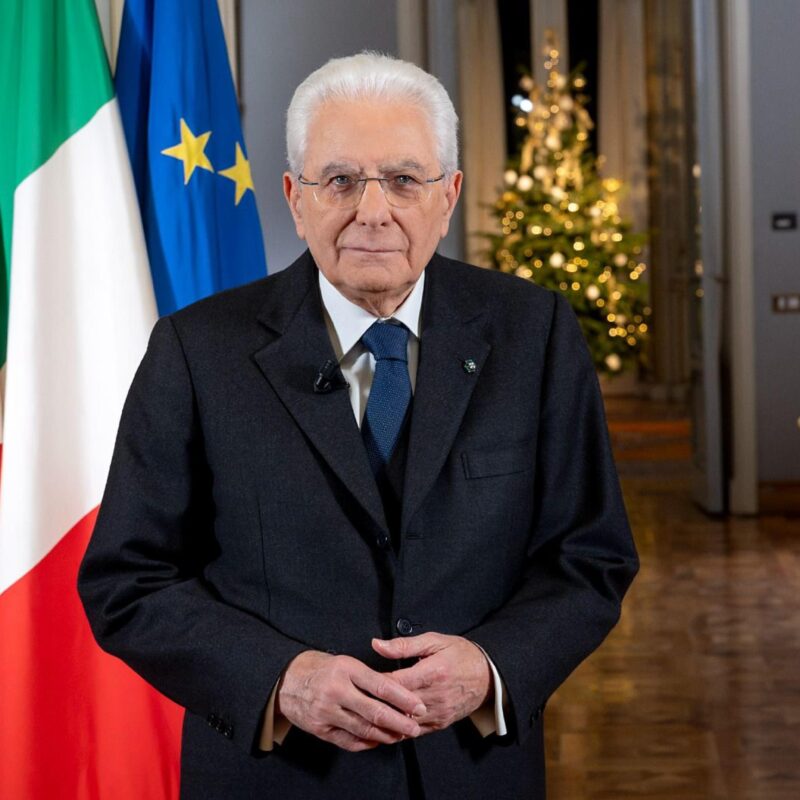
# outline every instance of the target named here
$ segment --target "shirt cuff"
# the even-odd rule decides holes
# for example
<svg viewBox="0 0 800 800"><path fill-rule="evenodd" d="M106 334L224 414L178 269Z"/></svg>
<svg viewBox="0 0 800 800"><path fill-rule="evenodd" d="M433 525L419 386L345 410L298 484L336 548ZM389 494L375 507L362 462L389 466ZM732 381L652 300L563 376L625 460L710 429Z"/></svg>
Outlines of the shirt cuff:
<svg viewBox="0 0 800 800"><path fill-rule="evenodd" d="M472 642L480 648L486 658L492 673L494 692L494 702L493 706L485 704L476 709L470 716L472 722L484 738L493 733L504 737L508 732L504 714L504 710L507 704L507 699L503 684L498 671L493 662L484 649L479 644Z"/></svg>
<svg viewBox="0 0 800 800"><path fill-rule="evenodd" d="M262 751L272 751L275 745L281 745L292 726L289 720L280 715L275 719L275 706L280 678L276 683L271 693L266 707L259 747Z"/></svg>

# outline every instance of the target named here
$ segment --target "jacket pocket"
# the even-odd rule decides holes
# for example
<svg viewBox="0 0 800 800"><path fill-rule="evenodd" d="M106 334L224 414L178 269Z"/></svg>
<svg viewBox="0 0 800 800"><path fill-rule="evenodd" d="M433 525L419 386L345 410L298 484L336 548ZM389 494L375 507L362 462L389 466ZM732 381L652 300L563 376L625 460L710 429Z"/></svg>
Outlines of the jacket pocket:
<svg viewBox="0 0 800 800"><path fill-rule="evenodd" d="M530 443L522 443L486 451L469 451L461 453L461 458L464 474L467 479L475 479L512 474L522 472L532 468L534 455Z"/></svg>

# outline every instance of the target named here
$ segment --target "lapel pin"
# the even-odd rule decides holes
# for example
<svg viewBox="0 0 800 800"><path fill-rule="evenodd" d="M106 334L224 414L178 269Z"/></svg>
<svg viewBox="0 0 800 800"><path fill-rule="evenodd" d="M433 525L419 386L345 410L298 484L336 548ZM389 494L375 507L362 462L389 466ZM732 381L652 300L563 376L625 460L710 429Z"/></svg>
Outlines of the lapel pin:
<svg viewBox="0 0 800 800"><path fill-rule="evenodd" d="M462 366L464 370L467 374L474 374L477 370L477 365L474 359L469 358L462 361Z"/></svg>

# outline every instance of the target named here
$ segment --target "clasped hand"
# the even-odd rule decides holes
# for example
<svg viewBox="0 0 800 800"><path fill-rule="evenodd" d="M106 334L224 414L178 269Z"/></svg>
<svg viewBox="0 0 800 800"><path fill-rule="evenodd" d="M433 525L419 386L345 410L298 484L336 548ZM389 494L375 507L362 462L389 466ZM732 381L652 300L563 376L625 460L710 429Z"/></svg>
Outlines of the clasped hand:
<svg viewBox="0 0 800 800"><path fill-rule="evenodd" d="M284 716L294 725L317 737L352 752L356 752L441 730L472 713L486 701L491 687L491 675L487 659L479 647L463 637L432 633L417 636L387 640L372 639L372 649L387 659L419 659L413 666L385 673L374 671L355 658L312 651L304 651L289 663L280 682L276 702L276 711Z"/></svg>

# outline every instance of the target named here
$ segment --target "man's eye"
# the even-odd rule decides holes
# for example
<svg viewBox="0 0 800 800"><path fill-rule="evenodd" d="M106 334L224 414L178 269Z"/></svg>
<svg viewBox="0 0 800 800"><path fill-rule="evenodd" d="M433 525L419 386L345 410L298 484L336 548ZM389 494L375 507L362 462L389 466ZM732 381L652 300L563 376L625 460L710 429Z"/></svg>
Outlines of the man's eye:
<svg viewBox="0 0 800 800"><path fill-rule="evenodd" d="M399 187L408 187L417 185L419 182L416 178L410 175L404 174L394 176L392 180L394 184Z"/></svg>
<svg viewBox="0 0 800 800"><path fill-rule="evenodd" d="M355 184L355 179L349 175L336 175L330 179L329 184L330 185L337 188L347 188Z"/></svg>

